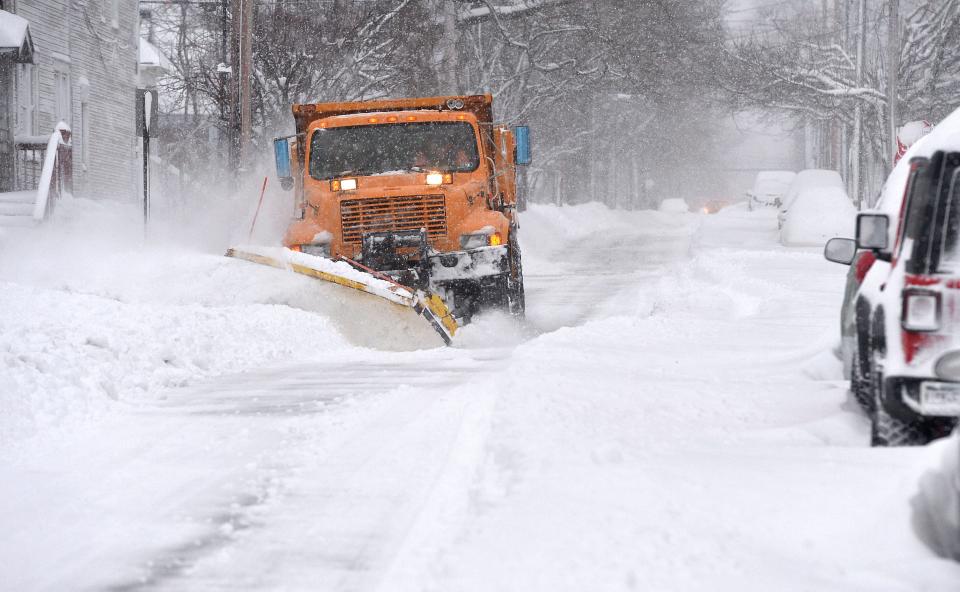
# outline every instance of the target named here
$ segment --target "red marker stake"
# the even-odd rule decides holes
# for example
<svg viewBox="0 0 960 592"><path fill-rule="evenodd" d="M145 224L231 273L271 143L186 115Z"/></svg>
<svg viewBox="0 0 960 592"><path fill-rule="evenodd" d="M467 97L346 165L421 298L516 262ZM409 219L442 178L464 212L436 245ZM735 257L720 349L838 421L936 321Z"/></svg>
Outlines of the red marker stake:
<svg viewBox="0 0 960 592"><path fill-rule="evenodd" d="M258 204L252 224L249 232L248 241L252 239L252 237L259 212L262 206L263 201L268 180L268 177L265 177L263 182Z"/></svg>

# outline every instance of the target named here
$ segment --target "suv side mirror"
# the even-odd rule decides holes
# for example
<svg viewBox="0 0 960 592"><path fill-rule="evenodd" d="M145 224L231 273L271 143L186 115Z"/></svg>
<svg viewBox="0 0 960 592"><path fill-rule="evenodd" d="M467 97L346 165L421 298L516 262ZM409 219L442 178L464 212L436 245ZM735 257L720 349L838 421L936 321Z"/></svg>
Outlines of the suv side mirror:
<svg viewBox="0 0 960 592"><path fill-rule="evenodd" d="M826 244L824 250L824 257L829 261L846 265L850 265L855 258L857 251L857 242L851 239L841 238L832 238Z"/></svg>
<svg viewBox="0 0 960 592"><path fill-rule="evenodd" d="M876 251L882 251L887 249L889 245L888 233L889 227L889 217L884 214L875 214L870 213L858 215L856 227L856 243L859 248L868 249Z"/></svg>
<svg viewBox="0 0 960 592"><path fill-rule="evenodd" d="M528 126L518 126L514 128L515 144L515 165L524 166L530 165L532 161L529 128Z"/></svg>
<svg viewBox="0 0 960 592"><path fill-rule="evenodd" d="M293 182L291 166L289 140L286 138L279 138L274 140L274 146L276 170L281 186L285 190L290 190L293 186Z"/></svg>

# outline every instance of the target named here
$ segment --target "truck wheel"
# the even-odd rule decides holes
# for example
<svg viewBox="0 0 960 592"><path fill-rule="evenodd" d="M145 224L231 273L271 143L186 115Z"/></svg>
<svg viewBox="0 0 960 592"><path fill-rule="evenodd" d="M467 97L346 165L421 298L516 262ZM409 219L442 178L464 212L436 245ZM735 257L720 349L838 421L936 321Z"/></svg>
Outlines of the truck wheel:
<svg viewBox="0 0 960 592"><path fill-rule="evenodd" d="M507 303L507 308L510 314L518 318L523 319L525 315L525 293L523 277L521 251L518 243L516 226L511 229L508 246L510 263L510 271L507 275L506 289Z"/></svg>

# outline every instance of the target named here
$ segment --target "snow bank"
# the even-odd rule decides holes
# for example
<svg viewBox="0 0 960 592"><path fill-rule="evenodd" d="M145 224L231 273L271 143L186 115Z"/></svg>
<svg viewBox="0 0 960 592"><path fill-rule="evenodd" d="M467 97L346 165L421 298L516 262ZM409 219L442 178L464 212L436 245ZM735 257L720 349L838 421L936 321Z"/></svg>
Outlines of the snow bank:
<svg viewBox="0 0 960 592"><path fill-rule="evenodd" d="M912 501L914 526L919 536L940 556L960 561L960 432L956 432L951 438L937 442L929 446L929 470L921 477L918 492Z"/></svg>
<svg viewBox="0 0 960 592"><path fill-rule="evenodd" d="M111 401L135 403L148 395L156 398L166 388L186 386L208 376L239 371L310 352L346 346L325 317L308 315L287 306L251 303L222 306L147 302L129 302L107 296L77 293L70 289L46 289L1 282L0 291L0 353L0 367L4 367L0 387L0 446L65 421L82 421L109 410Z"/></svg>
<svg viewBox="0 0 960 592"><path fill-rule="evenodd" d="M751 191L754 196L760 197L769 195L781 197L786 194L798 173L791 171L761 171L757 176Z"/></svg>
<svg viewBox="0 0 960 592"><path fill-rule="evenodd" d="M596 234L619 233L628 233L636 239L645 240L658 235L688 235L691 225L697 224L696 217L687 212L661 212L650 210L616 210L596 202L585 204L559 207L540 204L531 204L526 211L520 214L520 235L523 246L524 257L529 256L538 257L553 255L564 248L584 252L588 250L581 242L589 239Z"/></svg>
<svg viewBox="0 0 960 592"><path fill-rule="evenodd" d="M166 389L185 385L207 377L257 368L283 360L302 360L357 346L405 350L439 346L440 342L432 328L412 311L399 319L378 298L295 274L221 256L235 228L234 218L222 214L216 201L209 212L195 211L193 220L170 220L158 215L146 240L137 205L79 199L60 202L55 219L40 228L4 231L0 240L0 447L49 428L94 420L121 406L153 401Z"/></svg>
<svg viewBox="0 0 960 592"><path fill-rule="evenodd" d="M658 209L660 212L679 213L687 213L691 210L685 200L681 198L669 198L663 200L660 204Z"/></svg>

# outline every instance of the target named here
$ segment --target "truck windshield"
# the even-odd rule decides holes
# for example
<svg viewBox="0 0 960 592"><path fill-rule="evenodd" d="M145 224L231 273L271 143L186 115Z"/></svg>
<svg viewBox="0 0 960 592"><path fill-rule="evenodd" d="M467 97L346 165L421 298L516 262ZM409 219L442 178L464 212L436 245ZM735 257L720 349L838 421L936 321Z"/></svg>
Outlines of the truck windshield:
<svg viewBox="0 0 960 592"><path fill-rule="evenodd" d="M477 170L479 159L476 137L473 126L465 122L419 122L317 129L311 138L310 175L316 179L329 179L351 175L371 175L410 171L467 172Z"/></svg>

